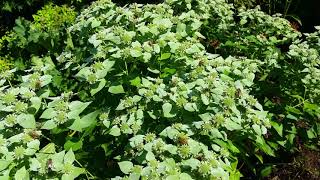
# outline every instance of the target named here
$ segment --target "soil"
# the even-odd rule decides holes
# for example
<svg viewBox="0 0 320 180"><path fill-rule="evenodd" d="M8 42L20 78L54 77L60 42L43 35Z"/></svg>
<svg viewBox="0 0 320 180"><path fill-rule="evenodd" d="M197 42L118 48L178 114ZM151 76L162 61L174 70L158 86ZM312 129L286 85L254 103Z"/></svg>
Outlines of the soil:
<svg viewBox="0 0 320 180"><path fill-rule="evenodd" d="M300 151L293 159L292 163L290 163L277 167L274 171L269 177L265 178L265 180L320 180L320 152L308 149L304 147L302 147Z"/></svg>

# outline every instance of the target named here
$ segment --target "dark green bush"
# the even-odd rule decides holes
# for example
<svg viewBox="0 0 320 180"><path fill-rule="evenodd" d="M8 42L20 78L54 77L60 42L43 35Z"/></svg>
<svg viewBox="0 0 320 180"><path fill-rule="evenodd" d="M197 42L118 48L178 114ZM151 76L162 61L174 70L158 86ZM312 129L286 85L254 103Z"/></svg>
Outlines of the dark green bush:
<svg viewBox="0 0 320 180"><path fill-rule="evenodd" d="M48 4L38 11L37 14L33 15L33 21L29 21L22 18L16 19L16 25L13 30L1 38L0 45L1 53L0 51L0 56L9 56L15 59L20 59L25 62L32 56L52 55L56 55L62 52L63 49L66 42L67 36L66 28L71 25L75 21L76 13L73 9L66 6L59 6L51 4Z"/></svg>

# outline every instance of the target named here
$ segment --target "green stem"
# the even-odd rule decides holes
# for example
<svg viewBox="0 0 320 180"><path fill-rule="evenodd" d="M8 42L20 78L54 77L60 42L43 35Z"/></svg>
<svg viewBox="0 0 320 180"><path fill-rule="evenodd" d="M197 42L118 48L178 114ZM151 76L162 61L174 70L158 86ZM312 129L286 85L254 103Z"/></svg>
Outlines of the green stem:
<svg viewBox="0 0 320 180"><path fill-rule="evenodd" d="M292 2L292 0L287 0L286 3L285 7L284 18L286 16L288 12Z"/></svg>
<svg viewBox="0 0 320 180"><path fill-rule="evenodd" d="M8 82L11 88L13 88L12 84L11 83L9 79Z"/></svg>
<svg viewBox="0 0 320 180"><path fill-rule="evenodd" d="M75 159L75 162L82 168L86 171L86 175L89 180L90 179L95 179L95 176L94 176L85 168L83 166L79 161ZM90 175L90 178L87 176L88 175Z"/></svg>
<svg viewBox="0 0 320 180"><path fill-rule="evenodd" d="M129 74L128 69L128 67L126 61L123 62L125 62L126 74L127 76Z"/></svg>

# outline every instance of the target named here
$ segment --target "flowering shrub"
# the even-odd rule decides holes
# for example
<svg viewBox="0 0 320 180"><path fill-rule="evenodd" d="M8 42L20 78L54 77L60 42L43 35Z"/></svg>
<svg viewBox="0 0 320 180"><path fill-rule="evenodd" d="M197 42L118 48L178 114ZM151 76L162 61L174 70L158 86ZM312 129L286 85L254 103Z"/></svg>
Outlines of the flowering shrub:
<svg viewBox="0 0 320 180"><path fill-rule="evenodd" d="M10 55L11 57L16 59L24 57L30 58L31 55L36 56L59 53L60 54L63 49L64 45L64 39L66 39L67 35L65 31L65 28L71 25L74 21L76 16L76 12L72 8L65 6L60 6L49 4L45 6L34 15L33 16L34 21L33 22L20 18L16 20L16 25L13 29L0 39L0 47L1 51L0 56L4 53L7 53L2 56L6 56Z"/></svg>
<svg viewBox="0 0 320 180"><path fill-rule="evenodd" d="M0 120L0 177L4 179L11 177L18 179L72 179L76 178L151 179L239 179L241 175L237 167L239 156L254 154L260 158L258 151L275 157L276 143L265 137L272 126L282 136L282 130L265 109L272 109L259 99L265 95L258 89L269 80L269 74L257 84L256 75L289 69L296 70L291 74L303 73L303 77L288 86L291 94L295 91L300 92L300 84L313 93L304 97L303 102L310 102L306 112L313 116L317 116L318 109L311 109L310 105L318 103L318 81L309 78L318 74L318 33L310 34L305 42L298 41L300 34L292 29L286 20L266 15L257 10L243 11L236 15L241 21L236 20L232 7L222 0L207 0L187 1L169 0L157 5L145 5L133 4L123 7L117 6L109 0L100 0L95 2L81 13L67 30L67 36L59 36L58 40L64 37L65 44L63 52L53 49L47 54L34 54L24 69L15 68L8 64L1 71ZM49 15L44 22L40 11L32 24L42 24L34 27L47 31L57 33L63 22L73 22L71 17L63 15L60 23ZM295 59L301 66L294 69L281 61L286 58ZM213 51L209 47L213 38L221 43ZM292 42L287 51L281 52L277 46ZM314 140L318 132L312 131ZM288 90L281 87L281 94ZM57 58L53 58L55 53L60 53ZM282 78L291 73L285 73Z"/></svg>

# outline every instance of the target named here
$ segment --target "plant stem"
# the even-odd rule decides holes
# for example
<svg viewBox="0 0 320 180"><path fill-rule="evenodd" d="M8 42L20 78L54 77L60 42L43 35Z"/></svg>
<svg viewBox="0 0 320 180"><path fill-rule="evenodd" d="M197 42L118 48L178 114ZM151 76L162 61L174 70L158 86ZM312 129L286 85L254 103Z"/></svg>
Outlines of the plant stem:
<svg viewBox="0 0 320 180"><path fill-rule="evenodd" d="M82 168L86 171L86 175L89 180L89 176L88 178L87 174L89 174L93 180L95 177L96 176L94 176L85 168L83 166L79 161L75 159L75 162Z"/></svg>
<svg viewBox="0 0 320 180"><path fill-rule="evenodd" d="M285 10L284 14L284 18L286 16L291 5L292 1L293 0L286 0Z"/></svg>

